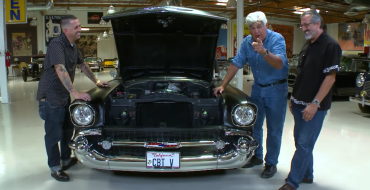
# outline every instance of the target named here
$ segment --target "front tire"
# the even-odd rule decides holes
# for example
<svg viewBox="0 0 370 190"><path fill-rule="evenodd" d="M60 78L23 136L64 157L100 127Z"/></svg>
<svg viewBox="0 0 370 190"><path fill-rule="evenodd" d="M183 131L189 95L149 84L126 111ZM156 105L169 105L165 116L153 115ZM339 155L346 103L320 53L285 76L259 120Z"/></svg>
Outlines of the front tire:
<svg viewBox="0 0 370 190"><path fill-rule="evenodd" d="M26 70L22 70L22 78L24 82L27 82L27 71Z"/></svg>
<svg viewBox="0 0 370 190"><path fill-rule="evenodd" d="M358 106L360 110L364 113L370 113L370 106L366 105L362 106L363 105L359 103Z"/></svg>

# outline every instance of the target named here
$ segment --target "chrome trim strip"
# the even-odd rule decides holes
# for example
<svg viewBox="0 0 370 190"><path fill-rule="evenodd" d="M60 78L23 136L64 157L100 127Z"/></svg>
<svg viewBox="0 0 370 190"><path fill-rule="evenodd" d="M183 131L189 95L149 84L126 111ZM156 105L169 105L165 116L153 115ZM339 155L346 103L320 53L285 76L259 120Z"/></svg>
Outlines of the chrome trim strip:
<svg viewBox="0 0 370 190"><path fill-rule="evenodd" d="M213 141L208 141L190 142L180 142L179 141L178 146L174 147L149 147L148 142L143 142L125 141L112 141L112 146L121 147L142 147L154 149L161 149L172 148L191 147L211 146L212 146L216 143ZM166 142L162 142L163 144L168 143ZM155 143L157 143L156 141Z"/></svg>
<svg viewBox="0 0 370 190"><path fill-rule="evenodd" d="M74 142L77 142L78 139L84 137L84 136L88 136L101 135L102 134L101 130L102 131L101 129L89 129L85 130L81 130L77 135L76 133L73 139Z"/></svg>
<svg viewBox="0 0 370 190"><path fill-rule="evenodd" d="M250 134L246 131L235 129L225 129L225 135L228 136L245 136L252 135Z"/></svg>

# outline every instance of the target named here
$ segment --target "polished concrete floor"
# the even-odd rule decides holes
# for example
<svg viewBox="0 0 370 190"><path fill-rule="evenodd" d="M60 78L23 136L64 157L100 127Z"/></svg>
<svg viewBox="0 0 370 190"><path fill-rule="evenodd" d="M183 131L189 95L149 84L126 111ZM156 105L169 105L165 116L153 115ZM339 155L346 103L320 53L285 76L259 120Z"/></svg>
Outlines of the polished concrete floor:
<svg viewBox="0 0 370 190"><path fill-rule="evenodd" d="M272 179L263 179L259 177L264 166L255 167L251 169L241 169L224 171L171 174L150 174L103 171L91 169L79 164L67 171L72 180L68 182L59 182L50 177L44 145L44 136L43 121L39 118L37 107L38 103L35 99L37 91L38 81L23 82L21 77L9 77L8 83L10 104L0 104L0 190L64 190L68 189L89 190L101 189L146 190L165 190L169 189L184 190L212 189L223 190L276 190L282 185L289 171L291 158L295 150L293 135L293 120L289 110L287 113L277 174ZM347 98L336 98L332 105L332 109L328 112L323 129L314 150L314 159L315 178L313 184L302 184L299 189L306 190L364 190L369 189L370 153L370 115L362 114L354 103L347 102ZM80 91L86 91L95 85L81 73L76 72L75 87ZM99 79L110 80L109 69L106 69L103 73L95 73ZM251 82L247 82L244 87L248 94Z"/></svg>

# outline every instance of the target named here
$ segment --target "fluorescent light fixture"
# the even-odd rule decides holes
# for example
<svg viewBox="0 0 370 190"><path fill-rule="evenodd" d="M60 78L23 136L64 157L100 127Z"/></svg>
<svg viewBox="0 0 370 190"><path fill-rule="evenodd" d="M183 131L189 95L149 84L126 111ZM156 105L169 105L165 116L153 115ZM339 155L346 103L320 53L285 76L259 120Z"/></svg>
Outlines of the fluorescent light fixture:
<svg viewBox="0 0 370 190"><path fill-rule="evenodd" d="M229 0L216 0L219 2L227 3Z"/></svg>
<svg viewBox="0 0 370 190"><path fill-rule="evenodd" d="M81 28L82 31L89 31L89 28Z"/></svg>
<svg viewBox="0 0 370 190"><path fill-rule="evenodd" d="M297 10L292 13L297 14L302 14L307 11L312 10L309 8L301 8L299 7L296 9ZM321 11L317 9L316 8L316 12L318 13Z"/></svg>
<svg viewBox="0 0 370 190"><path fill-rule="evenodd" d="M216 5L225 6L228 4L226 3L216 3Z"/></svg>

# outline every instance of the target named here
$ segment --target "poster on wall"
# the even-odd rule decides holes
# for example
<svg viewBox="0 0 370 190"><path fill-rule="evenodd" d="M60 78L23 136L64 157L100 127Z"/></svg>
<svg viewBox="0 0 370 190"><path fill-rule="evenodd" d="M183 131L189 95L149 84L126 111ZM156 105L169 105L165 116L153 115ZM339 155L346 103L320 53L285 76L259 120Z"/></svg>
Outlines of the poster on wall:
<svg viewBox="0 0 370 190"><path fill-rule="evenodd" d="M370 46L370 24L366 24L368 25L365 25L365 31L364 29L365 36L364 34L365 38L364 45L366 46Z"/></svg>
<svg viewBox="0 0 370 190"><path fill-rule="evenodd" d="M12 44L13 56L31 56L32 54L32 47L31 38L32 34L29 32L24 32L20 33L12 33Z"/></svg>
<svg viewBox="0 0 370 190"><path fill-rule="evenodd" d="M234 45L233 49L234 55L232 56L236 56L237 52L237 47L238 49L236 34L237 34L236 30L237 32L237 26L235 22L233 25L233 45L234 43L233 47ZM244 24L244 29L243 27L244 32L243 37L244 38L250 34L250 32L246 24Z"/></svg>
<svg viewBox="0 0 370 190"><path fill-rule="evenodd" d="M89 57L97 57L97 50L96 35L82 35L79 40L76 41L76 45L79 50L80 50L84 58Z"/></svg>
<svg viewBox="0 0 370 190"><path fill-rule="evenodd" d="M271 26L272 30L276 32L281 34L284 37L286 45L286 54L288 58L292 58L293 52L293 48L294 30L294 26L282 25L271 24Z"/></svg>
<svg viewBox="0 0 370 190"><path fill-rule="evenodd" d="M87 16L88 20L88 24L99 24L100 21L102 16L103 16L103 12L90 12L86 13L88 14Z"/></svg>
<svg viewBox="0 0 370 190"><path fill-rule="evenodd" d="M364 27L365 25L359 22L355 23L340 23L338 26L338 41L342 49L342 50L349 51L362 51L364 46Z"/></svg>
<svg viewBox="0 0 370 190"><path fill-rule="evenodd" d="M228 58L227 55L227 29L220 29L219 35L217 43L216 54L216 59L218 60L223 59L221 60L226 60Z"/></svg>
<svg viewBox="0 0 370 190"><path fill-rule="evenodd" d="M60 24L61 18L65 15L45 15L45 42L46 46L48 46L50 42L53 38L57 37L62 33Z"/></svg>

